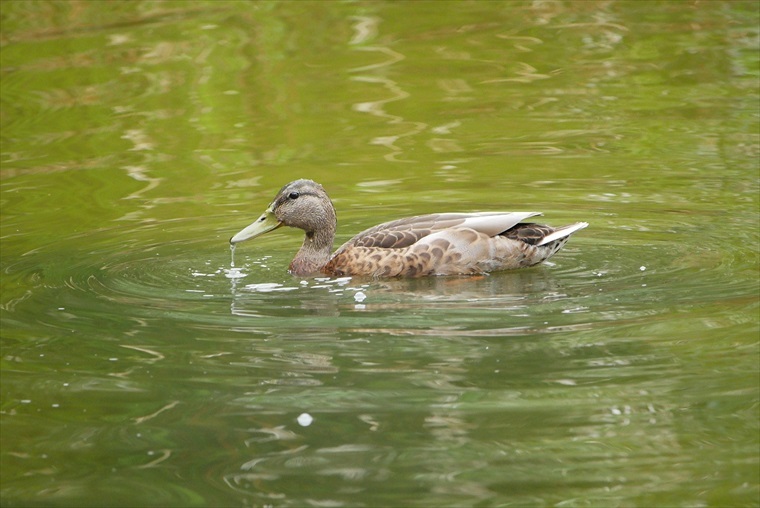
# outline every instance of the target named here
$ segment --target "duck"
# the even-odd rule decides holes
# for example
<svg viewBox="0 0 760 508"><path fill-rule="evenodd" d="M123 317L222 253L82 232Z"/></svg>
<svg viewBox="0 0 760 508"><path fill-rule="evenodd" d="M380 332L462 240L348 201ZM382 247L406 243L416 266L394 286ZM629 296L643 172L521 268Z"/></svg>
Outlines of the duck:
<svg viewBox="0 0 760 508"><path fill-rule="evenodd" d="M261 216L229 239L232 246L285 226L301 229L305 234L303 243L289 266L289 272L296 277L331 276L368 276L374 278L473 275L535 266L549 259L564 246L572 234L588 226L588 222L579 222L558 228L524 221L542 213L538 212L491 212L426 214L385 222L357 234L332 253L332 249L337 228L337 216L332 202L322 185L307 179L298 179L283 186Z"/></svg>

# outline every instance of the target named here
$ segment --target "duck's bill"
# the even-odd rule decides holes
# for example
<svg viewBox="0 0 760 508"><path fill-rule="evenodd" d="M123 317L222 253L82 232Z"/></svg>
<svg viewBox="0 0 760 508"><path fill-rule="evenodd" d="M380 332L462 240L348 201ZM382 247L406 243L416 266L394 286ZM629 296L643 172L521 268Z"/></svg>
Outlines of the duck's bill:
<svg viewBox="0 0 760 508"><path fill-rule="evenodd" d="M263 214L254 222L239 232L230 239L230 243L233 244L254 238L282 226L282 222L278 221L271 209L267 209L267 211Z"/></svg>

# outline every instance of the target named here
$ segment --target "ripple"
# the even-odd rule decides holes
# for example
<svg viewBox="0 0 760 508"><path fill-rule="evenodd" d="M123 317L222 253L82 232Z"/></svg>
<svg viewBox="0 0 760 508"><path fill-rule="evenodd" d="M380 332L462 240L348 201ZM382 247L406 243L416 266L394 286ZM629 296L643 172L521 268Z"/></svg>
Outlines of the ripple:
<svg viewBox="0 0 760 508"><path fill-rule="evenodd" d="M289 331L312 330L310 337L317 339L331 335L337 315L346 318L341 329L360 335L381 333L394 336L495 338L547 333L554 334L603 328L613 322L624 324L645 323L674 311L725 299L728 305L749 305L746 296L753 293L752 279L732 275L752 268L753 255L747 247L676 241L674 233L625 232L609 226L588 230L598 238L614 238L606 242L579 236L549 263L533 268L478 277L441 277L377 280L356 277L299 279L288 276L289 245L261 257L245 256L240 266L231 267L226 241L186 240L196 226L191 220L173 222L170 240L160 241L155 223L125 224L81 234L55 245L40 245L4 268L4 284L9 283L3 308L12 312L25 312L26 302L36 295L45 295L37 305L50 310L36 313L33 321L60 330L97 331L103 324L120 320L174 320L187 330L233 330L280 335L279 321L259 318L287 318ZM54 246L63 262L41 261ZM677 227L686 230L691 226L685 223Z"/></svg>

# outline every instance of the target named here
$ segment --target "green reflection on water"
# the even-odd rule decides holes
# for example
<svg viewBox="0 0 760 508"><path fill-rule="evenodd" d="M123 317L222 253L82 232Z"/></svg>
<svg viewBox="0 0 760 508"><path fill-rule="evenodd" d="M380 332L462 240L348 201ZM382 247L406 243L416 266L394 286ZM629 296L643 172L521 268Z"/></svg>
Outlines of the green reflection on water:
<svg viewBox="0 0 760 508"><path fill-rule="evenodd" d="M212 2L2 2L2 250L2 455L3 505L117 506L306 505L758 505L758 488L758 126L756 2L462 2ZM384 219L443 210L541 209L550 225L585 219L592 224L546 267L485 277L399 281L291 279L285 272L301 233L283 230L240 247L235 257L247 277L230 280L227 239L260 212L283 183L303 176L325 184L339 212L339 242ZM304 411L315 419L308 427L295 420Z"/></svg>

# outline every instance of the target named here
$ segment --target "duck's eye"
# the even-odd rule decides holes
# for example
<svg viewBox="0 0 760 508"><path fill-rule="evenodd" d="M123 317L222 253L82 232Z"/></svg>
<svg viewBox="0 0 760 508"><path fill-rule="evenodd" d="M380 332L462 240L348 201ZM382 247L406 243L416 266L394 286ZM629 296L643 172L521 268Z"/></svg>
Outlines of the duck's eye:
<svg viewBox="0 0 760 508"><path fill-rule="evenodd" d="M288 198L292 200L294 200L298 198L300 194L299 193L294 191L289 194L288 193Z"/></svg>

